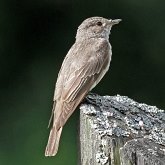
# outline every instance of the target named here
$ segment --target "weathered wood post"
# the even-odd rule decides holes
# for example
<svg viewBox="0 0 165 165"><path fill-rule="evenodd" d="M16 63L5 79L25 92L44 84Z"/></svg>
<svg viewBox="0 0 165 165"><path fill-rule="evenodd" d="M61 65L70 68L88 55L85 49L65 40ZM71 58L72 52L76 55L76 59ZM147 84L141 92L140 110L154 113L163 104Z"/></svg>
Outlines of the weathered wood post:
<svg viewBox="0 0 165 165"><path fill-rule="evenodd" d="M80 106L80 165L165 165L165 114L164 110L161 110L154 106L150 106L145 104L141 104L134 101L125 96L100 96L95 94L91 94L87 96L87 101Z"/></svg>

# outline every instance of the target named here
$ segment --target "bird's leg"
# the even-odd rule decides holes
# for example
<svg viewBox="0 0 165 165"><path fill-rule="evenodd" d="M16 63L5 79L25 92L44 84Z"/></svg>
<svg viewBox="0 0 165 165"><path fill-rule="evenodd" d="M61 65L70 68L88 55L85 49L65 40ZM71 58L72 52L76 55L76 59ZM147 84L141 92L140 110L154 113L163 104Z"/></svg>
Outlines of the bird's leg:
<svg viewBox="0 0 165 165"><path fill-rule="evenodd" d="M89 92L87 96L85 97L84 102L84 103L91 104L97 106L101 106L102 102L99 96L100 95L98 95L94 93Z"/></svg>

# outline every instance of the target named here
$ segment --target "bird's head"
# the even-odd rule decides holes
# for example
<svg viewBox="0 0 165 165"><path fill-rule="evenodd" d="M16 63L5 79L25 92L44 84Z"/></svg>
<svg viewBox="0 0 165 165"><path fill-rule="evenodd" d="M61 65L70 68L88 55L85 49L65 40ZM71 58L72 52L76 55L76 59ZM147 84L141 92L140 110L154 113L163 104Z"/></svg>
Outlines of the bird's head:
<svg viewBox="0 0 165 165"><path fill-rule="evenodd" d="M77 32L76 39L80 39L97 38L103 38L108 39L109 37L110 31L112 26L119 23L122 20L120 19L116 19L114 20L110 19L106 19L102 17L93 17L89 18L83 21L79 27L78 28Z"/></svg>

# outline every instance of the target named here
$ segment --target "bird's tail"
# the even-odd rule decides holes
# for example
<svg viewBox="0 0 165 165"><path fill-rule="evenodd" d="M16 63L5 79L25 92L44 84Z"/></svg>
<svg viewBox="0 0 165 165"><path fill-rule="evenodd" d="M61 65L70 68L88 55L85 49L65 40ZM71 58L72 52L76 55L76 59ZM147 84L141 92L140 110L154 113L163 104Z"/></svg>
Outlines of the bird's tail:
<svg viewBox="0 0 165 165"><path fill-rule="evenodd" d="M49 138L48 141L45 152L45 156L55 156L58 150L60 137L62 132L62 128L64 127L59 127L61 128L57 130L56 127L57 126L53 126L50 132Z"/></svg>

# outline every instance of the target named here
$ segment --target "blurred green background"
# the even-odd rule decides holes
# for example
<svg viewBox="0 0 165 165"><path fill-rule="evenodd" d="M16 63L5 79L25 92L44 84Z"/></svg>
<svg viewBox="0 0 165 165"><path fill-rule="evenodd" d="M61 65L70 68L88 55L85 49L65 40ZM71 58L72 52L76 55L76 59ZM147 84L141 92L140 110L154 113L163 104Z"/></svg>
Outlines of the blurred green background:
<svg viewBox="0 0 165 165"><path fill-rule="evenodd" d="M51 112L54 87L58 72L64 57L75 40L76 29L85 18L93 16L102 16L108 18L121 18L123 21L118 25L112 28L112 32L110 39L113 49L113 56L110 70L102 81L93 91L102 95L126 95L138 101L157 106L165 110L165 16L165 0L106 0L102 1L92 0L73 0L71 1L65 0L0 0L0 98L0 165L18 165L22 164L27 165L76 165L78 158L77 132L78 128L79 110L76 111L69 120L63 131L59 152L55 158L44 158L44 152L49 132L47 128L48 122Z"/></svg>

